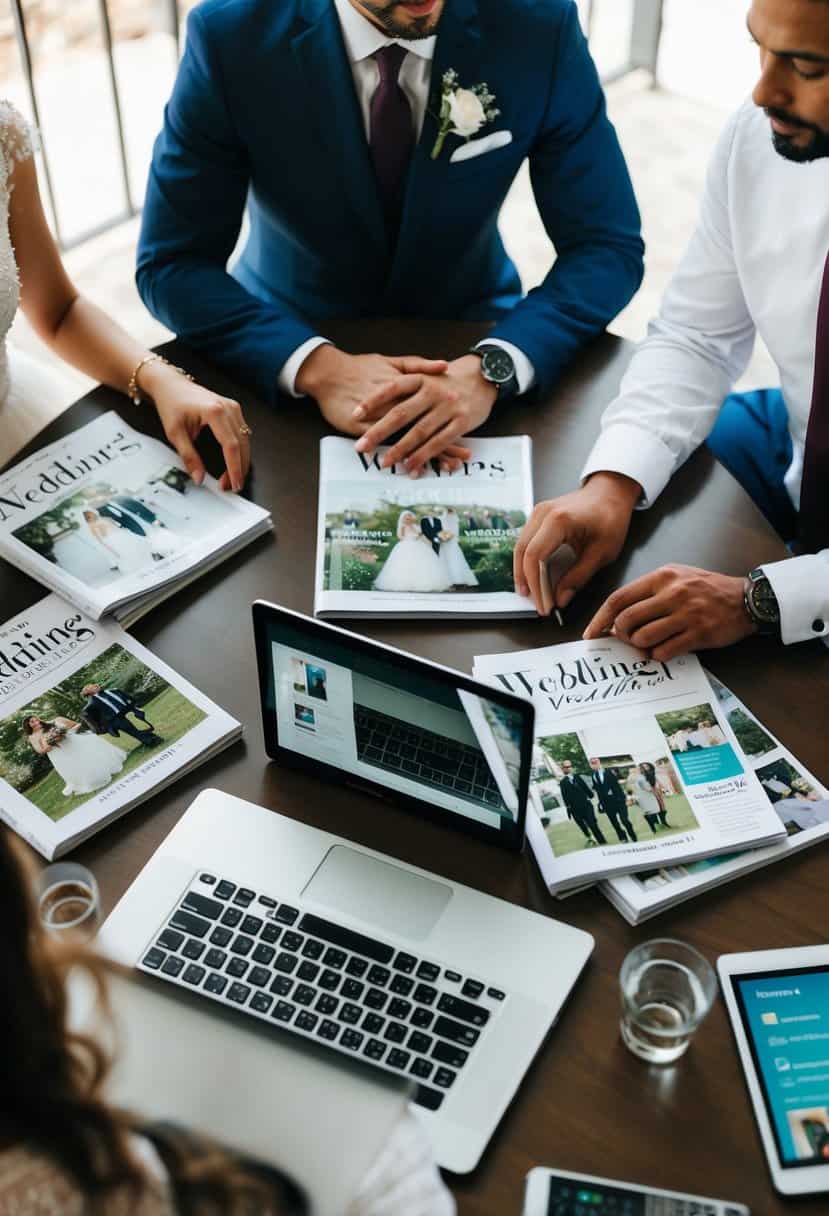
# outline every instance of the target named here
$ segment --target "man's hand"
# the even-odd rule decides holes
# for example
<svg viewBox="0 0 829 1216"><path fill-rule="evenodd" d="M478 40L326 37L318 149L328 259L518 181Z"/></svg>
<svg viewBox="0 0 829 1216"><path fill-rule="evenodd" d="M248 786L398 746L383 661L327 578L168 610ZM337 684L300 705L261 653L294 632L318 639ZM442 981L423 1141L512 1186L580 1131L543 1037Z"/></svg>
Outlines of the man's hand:
<svg viewBox="0 0 829 1216"><path fill-rule="evenodd" d="M476 355L468 355L442 366L441 370L411 371L366 396L353 411L353 424L370 424L357 445L358 451L370 453L397 431L406 428L405 434L385 455L382 463L385 468L402 461L408 472L417 473L431 459L445 452L467 433L483 424L489 416L497 396L497 388L481 376L481 358Z"/></svg>
<svg viewBox="0 0 829 1216"><path fill-rule="evenodd" d="M631 583L612 594L589 624L584 634L586 640L610 634L648 653L656 660L663 661L694 650L718 648L735 643L756 632L756 627L744 608L744 580L687 566L673 565L664 567Z"/></svg>
<svg viewBox="0 0 829 1216"><path fill-rule="evenodd" d="M532 596L539 614L543 612L540 565L551 557L562 544L569 544L576 554L576 561L561 579L554 591L555 606L560 609L566 607L580 588L602 567L615 560L622 548L635 505L641 494L640 485L629 478L618 473L595 473L581 489L556 499L537 504L518 541L514 553L514 582L519 594Z"/></svg>

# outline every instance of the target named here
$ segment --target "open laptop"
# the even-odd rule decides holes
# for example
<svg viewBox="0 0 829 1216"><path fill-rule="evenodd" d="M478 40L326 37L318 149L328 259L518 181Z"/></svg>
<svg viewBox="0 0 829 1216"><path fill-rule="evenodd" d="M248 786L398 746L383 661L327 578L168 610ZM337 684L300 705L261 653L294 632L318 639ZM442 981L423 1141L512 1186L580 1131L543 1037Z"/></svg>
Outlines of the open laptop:
<svg viewBox="0 0 829 1216"><path fill-rule="evenodd" d="M412 1082L415 1110L425 1123L439 1164L458 1173L472 1170L592 951L590 935L220 792L203 792L119 902L101 932L101 947L125 964L278 1032L325 1048L358 1069L376 1069ZM523 834L533 726L530 704L441 667L273 605L255 605L267 751L327 776L355 781L455 827L516 847ZM459 772L437 762L447 754L437 746L443 742ZM396 768L391 756L403 756L414 769ZM331 1086L342 1085L342 1072L332 1068ZM401 748L387 748L387 735Z"/></svg>

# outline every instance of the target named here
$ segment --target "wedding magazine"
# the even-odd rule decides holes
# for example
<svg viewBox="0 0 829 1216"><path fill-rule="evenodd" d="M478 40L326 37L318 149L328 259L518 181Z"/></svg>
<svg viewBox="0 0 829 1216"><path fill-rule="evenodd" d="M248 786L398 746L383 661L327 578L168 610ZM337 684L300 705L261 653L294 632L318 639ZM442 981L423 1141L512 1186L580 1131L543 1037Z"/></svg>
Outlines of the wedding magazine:
<svg viewBox="0 0 829 1216"><path fill-rule="evenodd" d="M321 441L320 478L315 610L319 617L450 617L460 615L488 617L534 615L532 600L515 594L513 576L513 549L533 504L530 439L526 436L468 440L473 455L455 473L442 472L436 460L419 479L412 479L401 464L382 469L383 447L370 458L357 452L351 439L329 437Z"/></svg>
<svg viewBox="0 0 829 1216"><path fill-rule="evenodd" d="M0 626L0 817L51 861L233 742L242 734L241 725L113 623L97 622L54 594Z"/></svg>
<svg viewBox="0 0 829 1216"><path fill-rule="evenodd" d="M757 775L743 762L732 729L696 656L683 656L666 663L649 659L628 645L610 638L508 654L478 656L474 665L474 676L532 699L536 708L536 734L527 818L528 837L548 888L555 895L611 875L654 869L775 842L785 837L785 828L766 797Z"/></svg>
<svg viewBox="0 0 829 1216"><path fill-rule="evenodd" d="M766 730L746 706L725 686L707 673L721 709L733 731L749 766L753 769L788 835L780 843L767 847L612 878L601 884L601 890L630 924L637 924L697 895L829 838L829 790Z"/></svg>
<svg viewBox="0 0 829 1216"><path fill-rule="evenodd" d="M111 411L35 454L0 476L0 555L97 620L111 612L124 626L132 623L153 606L272 527L269 513L239 496L221 492L210 476L198 487L187 474L178 455L164 444L134 430Z"/></svg>

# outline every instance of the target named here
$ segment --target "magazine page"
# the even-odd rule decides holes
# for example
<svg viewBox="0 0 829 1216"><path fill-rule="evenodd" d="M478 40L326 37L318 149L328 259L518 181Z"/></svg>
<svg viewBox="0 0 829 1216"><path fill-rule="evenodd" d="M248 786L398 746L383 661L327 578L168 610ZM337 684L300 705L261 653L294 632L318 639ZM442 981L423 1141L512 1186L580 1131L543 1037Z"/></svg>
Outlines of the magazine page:
<svg viewBox="0 0 829 1216"><path fill-rule="evenodd" d="M711 674L707 673L720 707L735 735L748 764L754 770L788 836L778 844L733 855L726 855L610 879L602 885L602 890L632 923L637 923L697 894L780 859L829 837L829 790L765 729L748 708L724 685Z"/></svg>
<svg viewBox="0 0 829 1216"><path fill-rule="evenodd" d="M608 638L504 655L477 656L474 675L531 698L536 706L536 736L528 815L533 812L544 830L527 829L547 885L555 893L616 872L629 872L767 843L782 837L784 830L755 776L741 759L732 731L696 656L683 656L666 663L651 660L624 643Z"/></svg>
<svg viewBox="0 0 829 1216"><path fill-rule="evenodd" d="M442 472L436 460L420 478L412 479L401 464L383 469L381 460L388 448L380 448L371 458L357 452L351 439L330 437L322 440L315 608L317 615L439 616L460 614L493 616L535 613L531 599L516 595L513 580L513 548L533 504L530 438L520 437L468 440L473 456L453 473Z"/></svg>
<svg viewBox="0 0 829 1216"><path fill-rule="evenodd" d="M200 487L191 480L177 454L164 444L132 429L112 411L38 452L0 477L0 554L97 619L115 607L183 576L217 553L270 526L268 513L236 495L222 493L209 476Z"/></svg>
<svg viewBox="0 0 829 1216"><path fill-rule="evenodd" d="M49 860L241 734L241 725L114 624L103 624L86 616L54 594L0 627L0 816Z"/></svg>

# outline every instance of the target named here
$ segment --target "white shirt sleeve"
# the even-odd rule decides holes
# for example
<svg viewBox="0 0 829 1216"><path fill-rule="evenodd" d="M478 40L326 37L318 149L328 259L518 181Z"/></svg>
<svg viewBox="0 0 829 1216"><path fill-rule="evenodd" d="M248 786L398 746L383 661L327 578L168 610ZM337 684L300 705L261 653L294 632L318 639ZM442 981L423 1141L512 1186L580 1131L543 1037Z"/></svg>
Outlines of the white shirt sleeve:
<svg viewBox="0 0 829 1216"><path fill-rule="evenodd" d="M283 365L278 377L278 386L280 391L294 398L298 398L304 395L296 390L295 381L301 367L307 357L321 345L329 344L329 340L320 336L307 339L300 347L299 346Z"/></svg>
<svg viewBox="0 0 829 1216"><path fill-rule="evenodd" d="M505 340L497 338L484 339L475 346L476 350L483 346L497 346L510 355L514 363L518 394L523 394L533 387L535 380L535 370L533 364L526 354L513 344Z"/></svg>
<svg viewBox="0 0 829 1216"><path fill-rule="evenodd" d="M362 1181L359 1191L347 1209L347 1216L454 1216L456 1210L454 1200L444 1184L436 1167L429 1142L417 1118L407 1109L392 1129L388 1139Z"/></svg>
<svg viewBox="0 0 829 1216"><path fill-rule="evenodd" d="M644 490L641 506L651 506L675 471L707 437L713 427L723 401L748 364L756 333L743 293L733 253L728 200L730 159L736 130L744 110L734 115L717 143L709 168L696 230L663 299L658 317L650 324L648 336L636 352L621 385L620 393L603 414L601 433L582 472L582 480L597 471L616 471L637 480Z"/></svg>
<svg viewBox="0 0 829 1216"><path fill-rule="evenodd" d="M818 638L829 643L829 548L815 555L806 555L764 565L763 569L777 598L780 611L782 641L787 644Z"/></svg>

